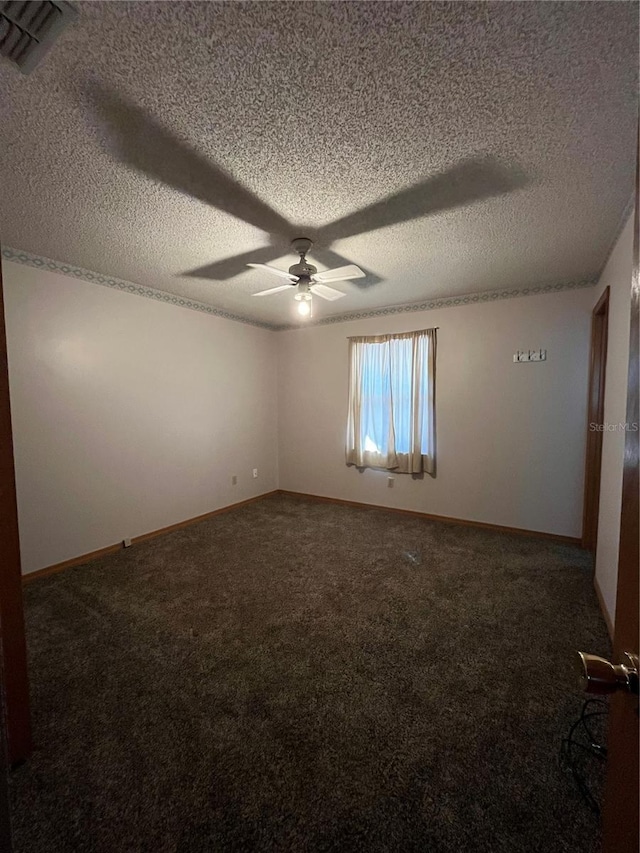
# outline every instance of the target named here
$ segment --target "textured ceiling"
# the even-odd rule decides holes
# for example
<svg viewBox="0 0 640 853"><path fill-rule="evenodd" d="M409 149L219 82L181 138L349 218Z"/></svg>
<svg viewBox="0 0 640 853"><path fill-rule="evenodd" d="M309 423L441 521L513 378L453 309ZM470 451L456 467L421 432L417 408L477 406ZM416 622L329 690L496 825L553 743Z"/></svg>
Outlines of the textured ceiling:
<svg viewBox="0 0 640 853"><path fill-rule="evenodd" d="M279 325L294 317L291 293L256 299L250 294L280 282L254 270L239 271L250 259L289 267L288 239L305 234L318 238L317 267L354 261L371 274L363 281L338 284L348 296L331 304L314 299L316 317L505 288L526 288L594 279L601 269L632 191L637 107L638 3L618 2L387 3L383 2L109 3L79 3L80 17L28 78L8 64L0 64L0 233L6 245L214 306L228 312ZM248 253L239 264L215 264L239 253Z"/></svg>

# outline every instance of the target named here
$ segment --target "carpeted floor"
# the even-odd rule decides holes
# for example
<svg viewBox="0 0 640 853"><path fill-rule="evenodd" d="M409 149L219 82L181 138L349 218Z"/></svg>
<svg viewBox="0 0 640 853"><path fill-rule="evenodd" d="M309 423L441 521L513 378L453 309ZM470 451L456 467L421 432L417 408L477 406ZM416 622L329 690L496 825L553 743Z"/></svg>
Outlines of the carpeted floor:
<svg viewBox="0 0 640 853"><path fill-rule="evenodd" d="M607 654L609 644L593 591L589 557L576 548L533 539L431 522L397 514L275 496L25 587L36 747L32 761L12 774L16 853L101 853L239 851L420 851L424 853L593 851L597 848L598 824L557 759L560 742L583 705L571 663L576 648Z"/></svg>

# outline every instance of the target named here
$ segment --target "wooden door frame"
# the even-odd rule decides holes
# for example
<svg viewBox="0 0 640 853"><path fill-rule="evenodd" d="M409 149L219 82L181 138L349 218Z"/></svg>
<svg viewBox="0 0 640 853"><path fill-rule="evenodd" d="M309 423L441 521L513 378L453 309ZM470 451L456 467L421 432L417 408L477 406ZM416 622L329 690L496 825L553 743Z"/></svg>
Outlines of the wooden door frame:
<svg viewBox="0 0 640 853"><path fill-rule="evenodd" d="M0 727L0 850L10 853L12 852L10 803L9 792L9 773L10 767L8 757L5 727L3 723ZM4 677L2 648L0 644L0 719L4 723L6 712L6 706L4 692Z"/></svg>
<svg viewBox="0 0 640 853"><path fill-rule="evenodd" d="M32 749L27 665L18 525L9 387L7 350L1 262L0 263L0 539L3 555L0 572L0 689L3 699L3 726L9 763L14 765L28 759Z"/></svg>
<svg viewBox="0 0 640 853"><path fill-rule="evenodd" d="M631 310L629 360L628 365L626 423L624 458L613 659L616 663L622 661L625 652L639 653L640 542L640 439L638 428L640 421L640 132L639 125L636 173L636 191L633 244L633 269L630 293ZM640 770L639 759L638 697L628 693L618 692L610 698L607 768L603 814L603 853L636 853L639 849L640 822L639 803Z"/></svg>
<svg viewBox="0 0 640 853"><path fill-rule="evenodd" d="M604 415L609 313L610 288L606 287L592 312L588 395L587 441L585 463L585 477L583 507L582 547L595 554L597 542L600 494Z"/></svg>

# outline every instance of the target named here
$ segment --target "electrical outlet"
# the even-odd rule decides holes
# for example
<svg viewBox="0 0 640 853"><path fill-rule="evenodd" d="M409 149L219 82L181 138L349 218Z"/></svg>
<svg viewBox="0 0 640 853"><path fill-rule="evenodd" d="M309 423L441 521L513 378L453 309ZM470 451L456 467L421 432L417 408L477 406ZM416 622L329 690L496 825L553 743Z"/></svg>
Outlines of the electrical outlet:
<svg viewBox="0 0 640 853"><path fill-rule="evenodd" d="M258 470L259 469L255 468L253 470L253 477L254 479L258 477Z"/></svg>
<svg viewBox="0 0 640 853"><path fill-rule="evenodd" d="M123 540L123 547L129 547L132 545L132 541L131 538L126 538L124 539Z"/></svg>
<svg viewBox="0 0 640 853"><path fill-rule="evenodd" d="M231 480L232 485L237 485L238 479L236 474L232 475Z"/></svg>

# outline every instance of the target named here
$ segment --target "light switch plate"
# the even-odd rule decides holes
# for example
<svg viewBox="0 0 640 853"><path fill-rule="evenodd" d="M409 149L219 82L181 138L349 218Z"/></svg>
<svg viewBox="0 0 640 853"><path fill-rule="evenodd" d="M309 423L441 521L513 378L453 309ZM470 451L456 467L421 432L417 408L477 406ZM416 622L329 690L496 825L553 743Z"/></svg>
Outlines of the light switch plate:
<svg viewBox="0 0 640 853"><path fill-rule="evenodd" d="M513 363L533 362L546 361L546 357L547 353L545 349L537 349L539 350L517 351L513 356Z"/></svg>

